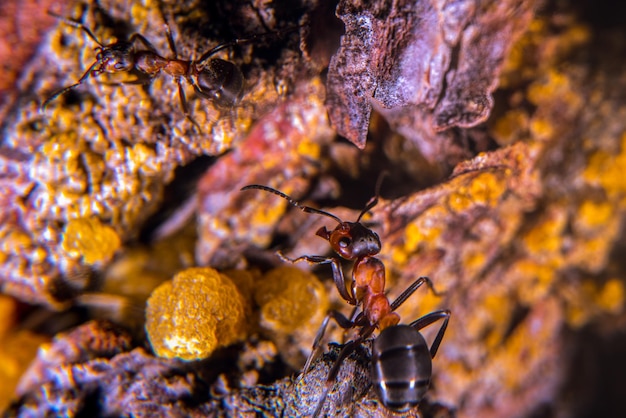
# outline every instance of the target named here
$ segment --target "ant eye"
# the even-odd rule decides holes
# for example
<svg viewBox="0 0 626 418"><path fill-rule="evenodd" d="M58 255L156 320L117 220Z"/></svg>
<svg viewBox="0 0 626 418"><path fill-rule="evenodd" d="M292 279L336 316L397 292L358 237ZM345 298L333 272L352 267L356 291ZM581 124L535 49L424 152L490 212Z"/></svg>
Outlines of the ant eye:
<svg viewBox="0 0 626 418"><path fill-rule="evenodd" d="M342 237L338 242L339 246L343 248L349 247L351 243L351 239L347 237Z"/></svg>

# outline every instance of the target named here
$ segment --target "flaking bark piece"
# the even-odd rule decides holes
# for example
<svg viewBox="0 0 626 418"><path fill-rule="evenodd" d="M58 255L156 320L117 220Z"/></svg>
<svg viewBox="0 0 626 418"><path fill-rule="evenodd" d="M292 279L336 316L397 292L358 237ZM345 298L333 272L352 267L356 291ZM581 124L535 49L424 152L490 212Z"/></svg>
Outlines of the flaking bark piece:
<svg viewBox="0 0 626 418"><path fill-rule="evenodd" d="M329 372L342 347L332 343L328 350L303 378L285 378L270 385L259 385L232 391L221 395L209 387L219 374L235 367L236 361L226 349L206 361L187 362L176 359L157 358L140 347L133 349L126 334L104 321L92 321L64 334L59 334L51 345L41 352L31 366L31 371L23 376L18 392L19 399L4 413L6 417L17 416L81 415L90 416L185 416L196 417L215 416L219 417L240 416L310 416L317 405ZM375 399L369 380L370 343L365 341L342 364L337 378L330 389L322 410L325 416L351 416L362 417L389 416L390 412ZM421 418L435 417L451 418L454 414L446 408L425 400L420 406ZM417 410L405 416L416 416Z"/></svg>
<svg viewBox="0 0 626 418"><path fill-rule="evenodd" d="M5 416L74 416L83 414L87 416L206 416L207 405L199 404L195 399L198 393L207 393L208 389L203 387L200 379L189 368L190 363L174 359L161 359L150 354L141 348L132 349L128 335L106 322L92 321L64 334L59 334L51 345L42 350L20 382L17 393L20 398L6 411Z"/></svg>
<svg viewBox="0 0 626 418"><path fill-rule="evenodd" d="M261 385L246 389L235 391L222 398L215 411L220 416L312 416L325 386L328 372L335 362L342 346L338 344L330 344L327 352L311 368L306 375L283 379L267 386ZM454 410L425 398L417 408L415 408L402 414L395 414L380 403L371 387L369 375L370 359L370 343L368 340L343 361L337 378L331 386L321 411L321 416L332 417L382 417L393 416L432 418L453 418L455 414Z"/></svg>
<svg viewBox="0 0 626 418"><path fill-rule="evenodd" d="M512 44L529 23L535 1L510 0L502 3L470 1L423 1L413 2L399 0L391 2L339 2L336 13L346 26L340 48L330 62L327 85L328 92L326 103L332 123L336 130L360 148L364 148L372 108L378 109L395 128L406 125L407 121L413 125L401 132L417 142L434 140L438 132L454 127L472 127L486 119L493 105L491 94L496 87L502 62Z"/></svg>

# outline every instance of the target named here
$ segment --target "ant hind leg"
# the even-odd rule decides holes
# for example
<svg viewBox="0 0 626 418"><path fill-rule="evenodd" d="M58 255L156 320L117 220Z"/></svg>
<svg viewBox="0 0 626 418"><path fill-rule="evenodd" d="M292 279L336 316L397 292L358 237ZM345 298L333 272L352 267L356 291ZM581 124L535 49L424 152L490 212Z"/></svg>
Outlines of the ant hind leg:
<svg viewBox="0 0 626 418"><path fill-rule="evenodd" d="M179 97L183 111L187 119L190 121L200 134L204 133L203 132L199 124L195 120L192 116L189 110L188 104L184 90L183 82L181 78L177 78Z"/></svg>
<svg viewBox="0 0 626 418"><path fill-rule="evenodd" d="M430 325L439 320L444 320L430 348L431 358L434 358L438 350L440 344L442 340L448 324L451 313L449 310L441 310L432 312L416 320L408 325L412 327L418 331Z"/></svg>

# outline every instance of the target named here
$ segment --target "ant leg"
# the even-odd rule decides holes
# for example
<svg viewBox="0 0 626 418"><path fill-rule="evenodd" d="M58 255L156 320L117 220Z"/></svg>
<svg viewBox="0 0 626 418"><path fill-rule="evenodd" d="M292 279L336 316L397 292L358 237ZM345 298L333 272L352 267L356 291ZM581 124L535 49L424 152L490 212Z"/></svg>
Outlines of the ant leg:
<svg viewBox="0 0 626 418"><path fill-rule="evenodd" d="M334 319L339 326L344 329L349 329L354 327L354 322L349 319L339 312L334 310L332 310L327 313L316 335L313 343L311 352L306 361L303 370L302 375L307 373L314 358L315 358L321 342L323 338L330 319Z"/></svg>
<svg viewBox="0 0 626 418"><path fill-rule="evenodd" d="M251 185L247 185L240 189L240 191L255 189L263 190L272 193L281 197L288 201L291 205L296 207L300 209L306 213L311 213L323 215L332 218L340 224L344 222L336 216L330 213L325 211L300 204L299 202L282 192L273 188L267 186L261 185L253 184Z"/></svg>
<svg viewBox="0 0 626 418"><path fill-rule="evenodd" d="M137 40L141 42L147 49L156 54L159 55L155 47L144 36L139 33L133 33L129 38L128 42L132 45L135 45L134 44Z"/></svg>
<svg viewBox="0 0 626 418"><path fill-rule="evenodd" d="M91 76L96 76L100 74L100 70L95 70L94 67L98 64L98 60L91 65L76 83L59 90L54 93L45 100L42 104L40 108L40 112L45 112L48 105L51 102L68 91L73 89L77 87L82 84L85 80Z"/></svg>
<svg viewBox="0 0 626 418"><path fill-rule="evenodd" d="M200 64L205 61L213 55L222 50L236 46L243 45L255 42L259 39L271 35L277 36L279 37L285 34L298 30L301 26L296 26L281 30L254 35L249 38L236 39L232 41L223 43L216 46L204 53L195 63Z"/></svg>
<svg viewBox="0 0 626 418"><path fill-rule="evenodd" d="M177 51L173 38L169 25L165 22L164 27L166 32L166 36L168 41L169 47L174 56L174 59L177 59L178 57Z"/></svg>
<svg viewBox="0 0 626 418"><path fill-rule="evenodd" d="M421 276L414 282L393 301L391 305L391 311L394 311L408 299L422 284L426 283L427 285L435 296L441 296L443 295L435 290L431 280L425 276Z"/></svg>
<svg viewBox="0 0 626 418"><path fill-rule="evenodd" d="M419 331L419 330L424 328L441 319L443 319L443 323L440 328L431 346L430 350L431 358L434 358L438 350L440 344L442 340L448 324L451 313L449 310L440 310L428 314L416 320L408 325L412 327Z"/></svg>
<svg viewBox="0 0 626 418"><path fill-rule="evenodd" d="M176 80L178 84L179 95L181 106L186 117L193 125L197 129L199 133L202 133L202 130L198 123L194 120L190 113L187 102L183 84L182 80L180 77Z"/></svg>
<svg viewBox="0 0 626 418"><path fill-rule="evenodd" d="M99 82L98 84L109 86L135 85L141 85L139 86L148 85L152 82L153 78L154 77L147 76L145 77L138 77L132 80L129 80L117 82Z"/></svg>
<svg viewBox="0 0 626 418"><path fill-rule="evenodd" d="M278 252L277 254L281 260L289 262L294 264L302 260L304 260L311 264L331 264L333 279L341 297L351 305L356 305L357 302L355 296L348 293L343 272L339 260L333 257L313 256L301 256L295 259L291 259Z"/></svg>
<svg viewBox="0 0 626 418"><path fill-rule="evenodd" d="M316 407L313 417L318 417L321 411L327 396L336 379L342 362L354 351L357 346L363 342L366 338L370 336L375 329L375 326L371 325L363 330L360 336L354 340L346 344L339 353L338 357L329 372L325 383L325 387Z"/></svg>

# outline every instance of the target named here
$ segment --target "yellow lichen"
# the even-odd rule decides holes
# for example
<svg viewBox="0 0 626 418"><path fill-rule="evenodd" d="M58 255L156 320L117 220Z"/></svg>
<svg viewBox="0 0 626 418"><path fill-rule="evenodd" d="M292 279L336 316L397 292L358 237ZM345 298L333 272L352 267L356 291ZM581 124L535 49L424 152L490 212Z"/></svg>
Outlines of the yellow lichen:
<svg viewBox="0 0 626 418"><path fill-rule="evenodd" d="M614 217L614 207L608 202L601 202L585 201L580 207L577 221L584 225L589 229L590 229L602 226L610 222Z"/></svg>
<svg viewBox="0 0 626 418"><path fill-rule="evenodd" d="M569 324L574 327L581 327L587 323L596 315L602 312L613 314L618 314L624 310L624 285L622 281L618 279L610 279L601 286L592 279L582 280L578 291L566 293L566 318Z"/></svg>
<svg viewBox="0 0 626 418"><path fill-rule="evenodd" d="M4 410L15 395L15 388L21 376L34 358L40 345L49 339L26 330L10 330L15 325L17 306L15 300L4 295L0 295L0 383L0 410Z"/></svg>
<svg viewBox="0 0 626 418"><path fill-rule="evenodd" d="M499 347L494 347L495 351L491 354L492 358L488 372L496 374L492 378L512 391L520 390L524 384L524 380L519 378L530 370L534 370L545 357L546 344L554 339L554 330L551 326L550 314L556 314L553 302L549 304L549 310L543 319L533 318L523 322L513 330L512 334Z"/></svg>
<svg viewBox="0 0 626 418"><path fill-rule="evenodd" d="M24 253L28 251L32 248L33 242L31 237L27 234L22 231L16 230L12 230L3 238L0 247L0 251L4 254L20 254Z"/></svg>
<svg viewBox="0 0 626 418"><path fill-rule="evenodd" d="M567 74L552 69L548 71L547 75L532 83L529 87L527 93L527 99L532 103L538 106L558 102L566 105L561 111L571 114L579 109L583 104L582 98L579 93L573 87L571 80ZM551 130L551 121L543 121L540 125L535 127L542 136L548 136L547 130ZM534 121L531 121L531 129L532 131Z"/></svg>
<svg viewBox="0 0 626 418"><path fill-rule="evenodd" d="M468 277L472 277L482 269L487 261L485 254L480 250L470 250L463 253L463 265L468 276Z"/></svg>
<svg viewBox="0 0 626 418"><path fill-rule="evenodd" d="M319 159L320 155L321 148L319 144L313 141L307 140L303 140L298 144L297 149L298 154L309 157L313 159Z"/></svg>
<svg viewBox="0 0 626 418"><path fill-rule="evenodd" d="M547 74L545 78L531 84L528 89L527 93L527 97L533 104L538 105L543 103L552 101L558 92L569 89L569 80L565 74L552 70Z"/></svg>
<svg viewBox="0 0 626 418"><path fill-rule="evenodd" d="M113 228L104 224L97 217L90 217L70 220L65 227L63 235L62 248L70 257L75 258L82 257L85 264L92 264L109 261L120 247L121 243L120 238Z"/></svg>
<svg viewBox="0 0 626 418"><path fill-rule="evenodd" d="M485 172L472 179L469 185L460 187L454 192L449 195L447 202L450 209L455 212L462 212L475 205L494 206L502 194L505 190L504 180L493 173Z"/></svg>
<svg viewBox="0 0 626 418"><path fill-rule="evenodd" d="M529 253L539 258L546 257L557 257L563 244L563 231L566 226L567 218L565 213L554 210L551 215L543 219L525 234L523 241Z"/></svg>
<svg viewBox="0 0 626 418"><path fill-rule="evenodd" d="M484 340L487 348L494 348L502 342L505 333L510 321L511 310L509 309L510 301L510 295L498 293L494 290L493 294L486 295L481 304L477 306L476 311L472 317L467 319L465 326L467 334L479 339Z"/></svg>
<svg viewBox="0 0 626 418"><path fill-rule="evenodd" d="M552 138L554 133L554 129L553 122L548 119L546 119L539 117L533 117L530 122L530 132L533 138L537 140L546 140Z"/></svg>
<svg viewBox="0 0 626 418"><path fill-rule="evenodd" d="M558 277L556 265L552 265L550 262L540 263L532 259L525 259L516 263L513 267L516 273L522 276L525 285L518 288L516 292L518 300L523 304L529 306L533 304L538 300L546 296L550 290L553 283Z"/></svg>
<svg viewBox="0 0 626 418"><path fill-rule="evenodd" d="M620 312L624 307L624 285L622 281L618 279L611 279L606 282L602 288L597 293L595 297L595 301L600 308L608 312L616 314Z"/></svg>
<svg viewBox="0 0 626 418"><path fill-rule="evenodd" d="M164 283L154 290L147 303L146 314L146 329L152 348L158 356L170 358L177 357L186 360L192 360L206 358L217 348L229 345L243 339L247 332L246 306L242 296L231 279L211 268L189 268L179 273L170 281Z"/></svg>
<svg viewBox="0 0 626 418"><path fill-rule="evenodd" d="M404 249L408 254L416 251L421 247L425 245L431 245L440 237L442 230L439 219L447 217L447 212L442 206L435 206L425 211L415 222L407 225L405 229Z"/></svg>
<svg viewBox="0 0 626 418"><path fill-rule="evenodd" d="M509 145L518 140L527 133L529 122L529 117L526 111L518 109L508 111L508 112L503 116L495 121L493 128L491 132L494 137L501 146Z"/></svg>
<svg viewBox="0 0 626 418"><path fill-rule="evenodd" d="M292 332L302 327L309 326L317 327L321 318L326 312L328 308L328 301L325 289L319 280L313 275L291 266L274 269L265 274L256 284L255 299L260 308L261 314L261 326L267 330L285 333Z"/></svg>
<svg viewBox="0 0 626 418"><path fill-rule="evenodd" d="M272 225L276 224L281 215L283 214L287 206L287 202L280 199L276 199L273 201L268 201L264 204L261 205L260 209L256 212L252 223L265 225L267 224Z"/></svg>
<svg viewBox="0 0 626 418"><path fill-rule="evenodd" d="M618 154L600 150L591 155L588 165L583 173L583 177L588 183L601 186L612 199L622 199L626 193L626 176L623 175L626 171L626 132L621 137L621 149Z"/></svg>

